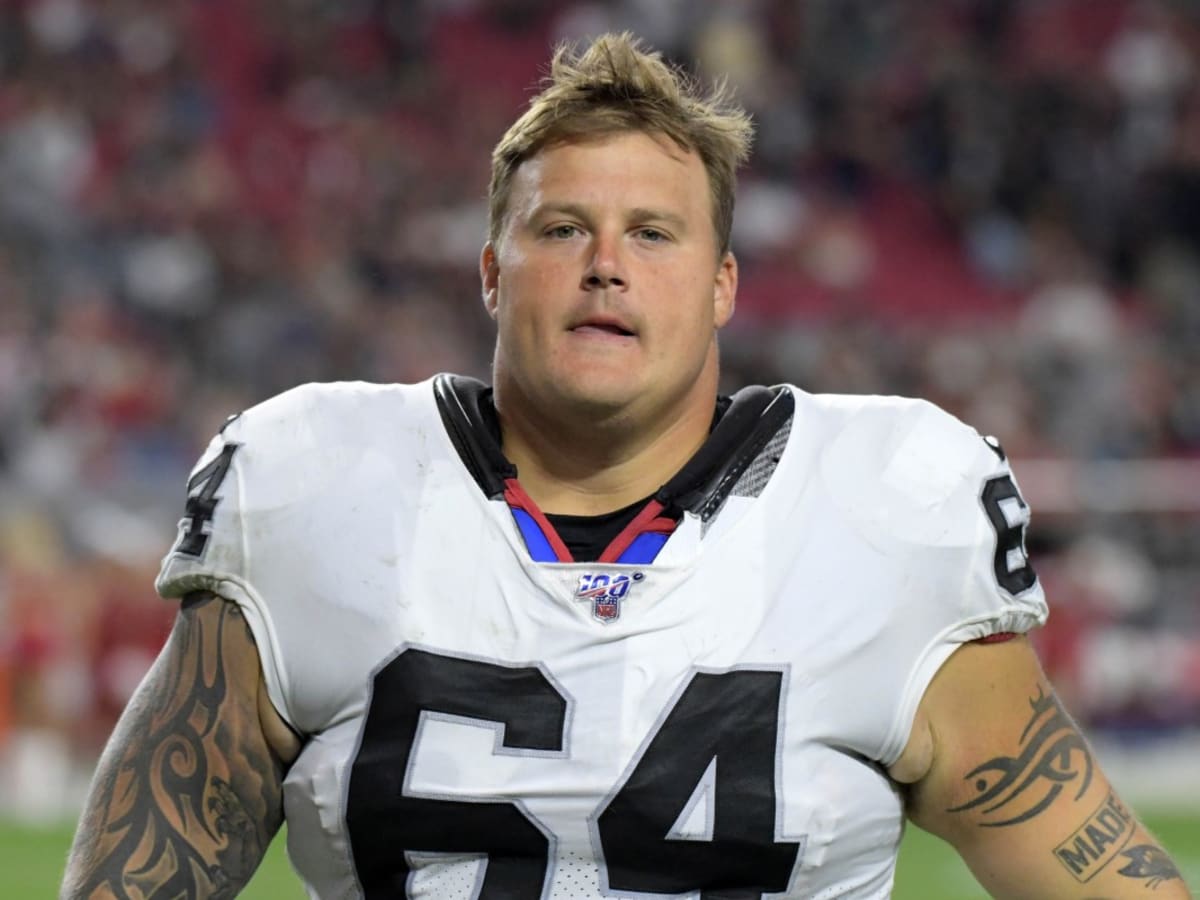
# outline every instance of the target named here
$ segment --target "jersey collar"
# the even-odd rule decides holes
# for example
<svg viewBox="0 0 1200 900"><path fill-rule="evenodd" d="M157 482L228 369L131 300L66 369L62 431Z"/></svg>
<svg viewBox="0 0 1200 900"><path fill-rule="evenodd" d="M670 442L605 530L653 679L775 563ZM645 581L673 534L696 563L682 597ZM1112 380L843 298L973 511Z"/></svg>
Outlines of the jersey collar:
<svg viewBox="0 0 1200 900"><path fill-rule="evenodd" d="M786 388L753 386L738 391L704 443L683 468L655 493L643 508L606 548L598 563L645 564L653 562L685 512L706 521L716 515L745 470L794 413L794 396ZM516 466L504 456L499 443L499 423L492 399L492 388L477 379L442 373L433 382L437 407L447 432L465 467L487 498L506 502L534 562L573 562L572 556L548 519L520 485Z"/></svg>

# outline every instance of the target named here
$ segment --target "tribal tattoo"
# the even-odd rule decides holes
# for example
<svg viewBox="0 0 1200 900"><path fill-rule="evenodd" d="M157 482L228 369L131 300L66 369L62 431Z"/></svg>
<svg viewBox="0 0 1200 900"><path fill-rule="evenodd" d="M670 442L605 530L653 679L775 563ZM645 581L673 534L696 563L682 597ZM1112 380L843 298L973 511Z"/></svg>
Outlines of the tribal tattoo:
<svg viewBox="0 0 1200 900"><path fill-rule="evenodd" d="M1152 844L1143 844L1124 851L1120 854L1131 861L1124 867L1118 870L1118 874L1131 878L1148 878L1147 887L1155 888L1164 881L1174 879L1182 879L1182 875L1164 850Z"/></svg>
<svg viewBox="0 0 1200 900"><path fill-rule="evenodd" d="M119 900L162 898L231 898L249 880L282 820L281 789L282 769L261 736L256 709L256 690L235 692L230 678L246 674L233 669L231 647L252 640L237 607L212 595L196 595L185 604L166 652L132 702L104 759L89 813L80 827L64 897L89 897L104 888Z"/></svg>
<svg viewBox="0 0 1200 900"><path fill-rule="evenodd" d="M1020 752L1018 756L1000 756L986 761L966 774L963 779L972 781L975 795L971 800L947 810L954 813L977 809L981 816L994 818L979 823L981 827L1004 827L1027 821L1041 813L1074 781L1075 799L1081 798L1092 781L1093 761L1085 740L1055 696L1040 689L1037 696L1030 699L1032 715L1020 737Z"/></svg>

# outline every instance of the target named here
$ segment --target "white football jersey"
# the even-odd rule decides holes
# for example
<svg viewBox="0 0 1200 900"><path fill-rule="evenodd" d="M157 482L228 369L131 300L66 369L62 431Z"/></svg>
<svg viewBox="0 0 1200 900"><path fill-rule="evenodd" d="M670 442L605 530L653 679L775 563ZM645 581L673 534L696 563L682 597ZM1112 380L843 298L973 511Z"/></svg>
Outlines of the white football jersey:
<svg viewBox="0 0 1200 900"><path fill-rule="evenodd" d="M203 588L238 603L253 629L272 703L306 742L283 784L289 856L315 898L504 898L707 897L883 898L889 896L903 824L902 798L885 771L905 746L918 702L938 667L963 642L1002 632L1025 632L1045 620L1045 598L1023 552L1027 512L1000 448L929 403L895 398L811 395L789 386L771 390L771 434L718 455L703 484L683 497L678 524L649 551L610 564L551 561L528 526L540 513L513 509L513 483L487 468L499 455L494 439L467 413L470 380L441 376L418 385L315 384L289 391L233 419L211 445L190 479L187 512L156 585L167 598Z"/></svg>

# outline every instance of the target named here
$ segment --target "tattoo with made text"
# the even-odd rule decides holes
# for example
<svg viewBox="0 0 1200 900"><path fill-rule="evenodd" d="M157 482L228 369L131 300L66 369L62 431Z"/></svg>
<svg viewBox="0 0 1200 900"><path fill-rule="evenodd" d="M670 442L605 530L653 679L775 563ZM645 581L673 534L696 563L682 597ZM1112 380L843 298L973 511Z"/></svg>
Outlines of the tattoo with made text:
<svg viewBox="0 0 1200 900"><path fill-rule="evenodd" d="M1148 878L1147 887L1155 888L1164 880L1182 879L1182 875L1166 853L1160 848L1152 844L1144 844L1123 851L1122 856L1129 858L1130 862L1124 867L1118 870L1118 874L1131 878Z"/></svg>
<svg viewBox="0 0 1200 900"><path fill-rule="evenodd" d="M1039 689L1037 696L1030 699L1032 714L1019 739L1019 754L1015 756L999 756L984 762L966 774L963 779L971 781L975 796L961 805L948 809L948 812L977 811L980 816L993 818L978 823L982 827L1004 827L1027 821L1041 813L1074 781L1076 801L1083 796L1092 779L1093 761L1085 740L1055 696Z"/></svg>
<svg viewBox="0 0 1200 900"><path fill-rule="evenodd" d="M78 863L84 868L68 896L87 897L104 887L120 900L143 898L232 898L249 879L281 822L281 768L260 736L252 732L258 721L249 695L236 698L230 690L226 651L235 629L247 629L238 609L219 598L207 594L184 605L171 639L173 646L135 698L118 735L112 759L103 761L96 792L101 805L82 827ZM194 614L205 603L220 603L218 614L205 620Z"/></svg>
<svg viewBox="0 0 1200 900"><path fill-rule="evenodd" d="M1054 849L1054 855L1078 882L1087 882L1112 861L1120 850L1132 837L1136 823L1133 817L1114 794L1110 794L1077 830Z"/></svg>

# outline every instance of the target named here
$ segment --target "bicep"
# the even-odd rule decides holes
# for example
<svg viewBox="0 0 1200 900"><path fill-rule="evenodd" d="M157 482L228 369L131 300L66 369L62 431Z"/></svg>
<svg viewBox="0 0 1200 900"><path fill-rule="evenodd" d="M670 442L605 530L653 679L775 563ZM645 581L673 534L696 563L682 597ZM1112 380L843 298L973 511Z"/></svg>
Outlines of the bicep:
<svg viewBox="0 0 1200 900"><path fill-rule="evenodd" d="M963 646L951 657L926 692L919 715L933 739L932 761L927 773L909 789L909 815L915 823L952 843L992 895L1003 898L1138 897L1187 897L1187 891L1171 861L1114 792L1080 730L1057 699L1026 639L1021 638L1000 644Z"/></svg>
<svg viewBox="0 0 1200 900"><path fill-rule="evenodd" d="M100 761L70 856L63 897L145 896L232 897L249 879L282 821L282 765L268 743L259 717L259 659L249 631L236 606L209 593L186 599L166 646L126 709Z"/></svg>

